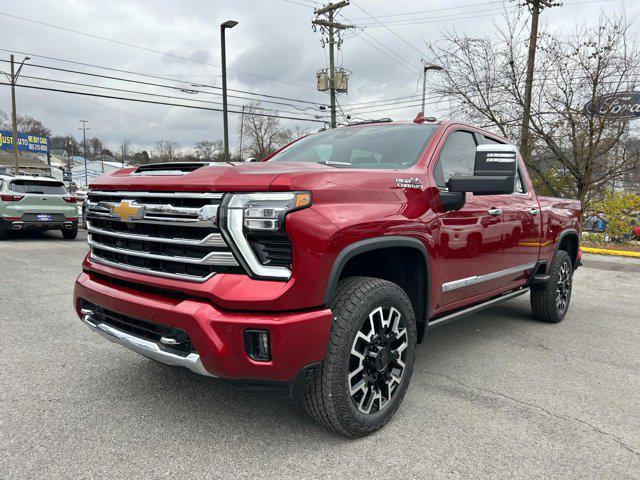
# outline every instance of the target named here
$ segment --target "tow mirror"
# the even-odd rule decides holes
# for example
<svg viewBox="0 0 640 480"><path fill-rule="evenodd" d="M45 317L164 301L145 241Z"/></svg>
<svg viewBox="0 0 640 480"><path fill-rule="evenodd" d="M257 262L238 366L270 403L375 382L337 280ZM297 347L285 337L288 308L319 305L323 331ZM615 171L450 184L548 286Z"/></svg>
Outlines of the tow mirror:
<svg viewBox="0 0 640 480"><path fill-rule="evenodd" d="M511 144L483 144L477 146L475 155L474 176L452 176L447 184L449 192L471 192L475 195L485 195L508 194L513 193L517 171L517 148Z"/></svg>

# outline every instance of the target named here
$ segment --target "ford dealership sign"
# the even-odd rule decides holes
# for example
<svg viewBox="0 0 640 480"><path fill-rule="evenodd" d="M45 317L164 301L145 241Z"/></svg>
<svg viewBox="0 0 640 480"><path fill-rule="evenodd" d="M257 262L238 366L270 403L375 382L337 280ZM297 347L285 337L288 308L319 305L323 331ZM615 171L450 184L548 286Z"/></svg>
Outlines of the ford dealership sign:
<svg viewBox="0 0 640 480"><path fill-rule="evenodd" d="M621 92L604 95L586 104L584 108L586 112L592 115L605 116L617 119L634 119L640 117L640 92Z"/></svg>

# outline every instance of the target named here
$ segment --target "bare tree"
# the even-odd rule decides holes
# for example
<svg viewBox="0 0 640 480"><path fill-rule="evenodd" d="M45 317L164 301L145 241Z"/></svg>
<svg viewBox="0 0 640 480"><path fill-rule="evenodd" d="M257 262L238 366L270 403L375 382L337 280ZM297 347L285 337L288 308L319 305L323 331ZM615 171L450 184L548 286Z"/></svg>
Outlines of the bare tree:
<svg viewBox="0 0 640 480"><path fill-rule="evenodd" d="M165 140L161 140L156 142L154 151L153 152L153 161L158 161L171 162L179 160L179 151L180 145L176 142Z"/></svg>
<svg viewBox="0 0 640 480"><path fill-rule="evenodd" d="M598 104L605 95L622 93L632 89L640 71L638 46L634 43L625 15L602 15L595 26L576 26L574 33L567 37L558 37L542 31L538 42L537 71L534 79L530 129L533 149L528 165L536 183L548 193L559 196L574 196L587 204L593 195L611 182L623 177L638 165L637 151L625 148L622 140L628 130L628 122L613 114L593 115L584 110L587 103ZM446 33L443 40L428 46L434 60L445 69L436 91L451 100L453 114L482 125L516 141L523 111L527 48L526 18L518 14L507 16L505 24L488 38L471 38L452 32Z"/></svg>
<svg viewBox="0 0 640 480"><path fill-rule="evenodd" d="M0 129L5 130L10 130L11 126L8 114L0 109Z"/></svg>
<svg viewBox="0 0 640 480"><path fill-rule="evenodd" d="M290 136L287 130L281 127L279 119L275 117L258 116L257 113L269 113L269 110L259 109L258 104L253 104L245 108L245 114L243 134L247 141L247 145L244 149L249 152L249 156L261 159L272 153L286 143Z"/></svg>
<svg viewBox="0 0 640 480"><path fill-rule="evenodd" d="M45 136L49 136L51 134L51 130L42 123L41 121L27 115L17 115L17 128L18 132L23 133L35 135Z"/></svg>
<svg viewBox="0 0 640 480"><path fill-rule="evenodd" d="M102 142L98 137L94 137L87 141L88 151L88 156L95 158L97 158L101 156L104 147Z"/></svg>
<svg viewBox="0 0 640 480"><path fill-rule="evenodd" d="M125 137L119 147L119 150L118 155L121 162L123 166L125 165L127 160L131 157L131 143L129 139L126 138Z"/></svg>
<svg viewBox="0 0 640 480"><path fill-rule="evenodd" d="M222 161L222 153L224 150L224 145L221 140L211 141L203 140L196 143L195 148L195 156L199 159L205 161Z"/></svg>

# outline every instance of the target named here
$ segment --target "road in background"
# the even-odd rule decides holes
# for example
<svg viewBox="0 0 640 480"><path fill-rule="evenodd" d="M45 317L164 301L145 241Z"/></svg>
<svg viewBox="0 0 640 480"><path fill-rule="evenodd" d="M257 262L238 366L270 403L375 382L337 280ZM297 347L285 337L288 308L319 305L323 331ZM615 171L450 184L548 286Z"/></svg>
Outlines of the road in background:
<svg viewBox="0 0 640 480"><path fill-rule="evenodd" d="M86 248L83 231L77 241L62 241L56 232L13 239L0 244L2 275L0 385L0 470L2 478L291 478L564 478L640 478L640 261L585 255L585 267L576 273L571 309L565 321L555 326L533 321L526 296L430 332L425 343L418 347L415 372L406 397L394 419L378 433L358 441L338 437L313 424L294 403L275 394L250 393L142 358L97 336L81 325L73 311L70 293Z"/></svg>

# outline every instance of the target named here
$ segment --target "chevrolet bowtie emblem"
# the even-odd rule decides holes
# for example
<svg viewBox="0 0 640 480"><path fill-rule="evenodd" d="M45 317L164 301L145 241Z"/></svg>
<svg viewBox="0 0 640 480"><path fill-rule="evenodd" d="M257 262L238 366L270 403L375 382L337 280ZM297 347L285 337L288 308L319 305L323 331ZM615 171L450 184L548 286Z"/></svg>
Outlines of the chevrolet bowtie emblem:
<svg viewBox="0 0 640 480"><path fill-rule="evenodd" d="M145 207L136 205L133 202L125 200L116 205L113 205L111 209L111 215L118 217L122 221L124 221L136 219L140 219L144 217Z"/></svg>

